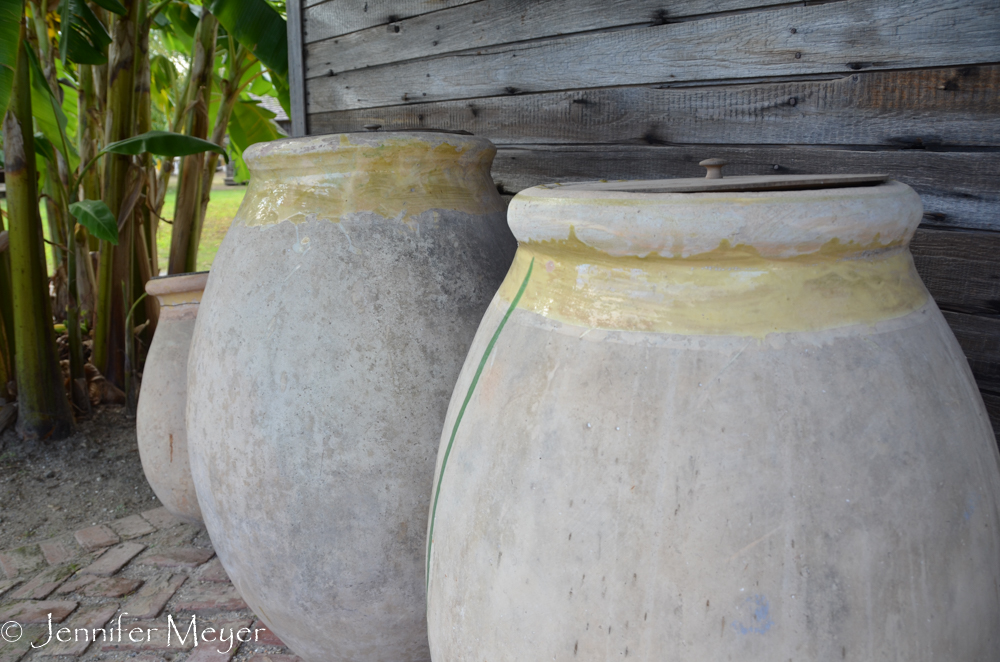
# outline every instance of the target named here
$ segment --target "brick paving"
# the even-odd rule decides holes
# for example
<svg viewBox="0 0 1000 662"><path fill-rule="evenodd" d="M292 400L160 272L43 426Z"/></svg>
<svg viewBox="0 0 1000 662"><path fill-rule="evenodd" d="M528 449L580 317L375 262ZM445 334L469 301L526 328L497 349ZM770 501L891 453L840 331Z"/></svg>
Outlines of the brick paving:
<svg viewBox="0 0 1000 662"><path fill-rule="evenodd" d="M85 528L75 532L75 538L78 544L86 551L95 551L101 548L105 548L120 542L120 538L112 529L105 525L101 524Z"/></svg>
<svg viewBox="0 0 1000 662"><path fill-rule="evenodd" d="M108 550L95 561L81 570L81 574L91 574L104 577L112 576L132 560L136 556L145 549L145 544L133 542L126 542Z"/></svg>
<svg viewBox="0 0 1000 662"><path fill-rule="evenodd" d="M44 541L0 553L0 635L19 635L14 642L0 638L0 662L60 662L102 660L129 662L301 662L249 609L229 580L204 530L179 521L161 507L141 514L91 526ZM195 646L193 630L199 635Z"/></svg>
<svg viewBox="0 0 1000 662"><path fill-rule="evenodd" d="M173 568L187 567L191 568L199 566L211 559L214 555L214 551L193 547L169 548L157 553L146 555L138 560L137 563L162 567Z"/></svg>

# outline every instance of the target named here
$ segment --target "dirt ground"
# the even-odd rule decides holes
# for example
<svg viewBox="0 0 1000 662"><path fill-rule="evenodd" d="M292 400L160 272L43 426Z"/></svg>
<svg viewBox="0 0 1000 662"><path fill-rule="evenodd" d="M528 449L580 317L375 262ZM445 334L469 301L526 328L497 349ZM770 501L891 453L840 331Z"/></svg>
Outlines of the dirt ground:
<svg viewBox="0 0 1000 662"><path fill-rule="evenodd" d="M106 405L95 409L92 419L78 423L77 432L70 438L55 442L24 442L9 427L0 437L0 551L17 547L36 540L42 540L104 521L120 518L154 508L159 504L144 476L138 453L134 418L127 417L124 406Z"/></svg>

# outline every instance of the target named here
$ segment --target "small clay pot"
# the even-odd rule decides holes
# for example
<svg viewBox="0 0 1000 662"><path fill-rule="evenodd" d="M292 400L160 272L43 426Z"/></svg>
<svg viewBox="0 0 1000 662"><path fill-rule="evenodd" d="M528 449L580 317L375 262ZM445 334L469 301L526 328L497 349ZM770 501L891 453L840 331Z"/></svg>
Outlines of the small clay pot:
<svg viewBox="0 0 1000 662"><path fill-rule="evenodd" d="M185 417L187 393L187 361L200 300L208 278L208 271L168 276L150 279L146 286L147 295L156 297L161 307L157 328L147 356L137 411L137 437L140 456L145 475L160 502L169 512L186 522L202 525L202 516L192 479L188 456Z"/></svg>

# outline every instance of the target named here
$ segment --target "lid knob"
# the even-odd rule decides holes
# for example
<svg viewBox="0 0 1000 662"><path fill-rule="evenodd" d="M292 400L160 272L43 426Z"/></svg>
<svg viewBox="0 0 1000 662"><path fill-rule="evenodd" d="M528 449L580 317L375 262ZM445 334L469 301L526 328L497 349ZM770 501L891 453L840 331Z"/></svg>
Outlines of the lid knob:
<svg viewBox="0 0 1000 662"><path fill-rule="evenodd" d="M728 163L726 160L717 158L712 158L701 161L699 165L706 168L707 171L706 176L707 179L719 179L723 178L722 169Z"/></svg>
<svg viewBox="0 0 1000 662"><path fill-rule="evenodd" d="M368 131L377 131L382 128L382 124L366 124L363 128Z"/></svg>

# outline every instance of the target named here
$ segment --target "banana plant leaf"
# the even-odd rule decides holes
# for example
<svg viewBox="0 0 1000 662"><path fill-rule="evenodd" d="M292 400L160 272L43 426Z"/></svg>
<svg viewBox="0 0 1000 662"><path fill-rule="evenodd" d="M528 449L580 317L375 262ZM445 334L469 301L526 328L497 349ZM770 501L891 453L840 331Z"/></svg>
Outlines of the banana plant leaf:
<svg viewBox="0 0 1000 662"><path fill-rule="evenodd" d="M241 99L234 107L228 126L230 141L230 148L233 153L235 168L234 177L236 181L242 182L249 180L249 172L242 156L243 151L251 145L260 142L265 142L286 137L283 131L273 121L274 113L260 106L258 101Z"/></svg>
<svg viewBox="0 0 1000 662"><path fill-rule="evenodd" d="M76 74L67 70L59 59L55 60L57 76L60 83L63 98L61 107L66 119L65 129L68 140L77 145L78 115L79 110L78 99L78 93L75 83Z"/></svg>
<svg viewBox="0 0 1000 662"><path fill-rule="evenodd" d="M23 0L0 0L0 118L5 114L9 102L14 76L14 70L19 43L19 32L23 8Z"/></svg>
<svg viewBox="0 0 1000 662"><path fill-rule="evenodd" d="M234 165L233 172L233 180L238 183L243 184L249 181L250 177L249 169L242 156L242 152L233 146L231 144L232 154L232 161Z"/></svg>
<svg viewBox="0 0 1000 662"><path fill-rule="evenodd" d="M199 17L192 11L192 7L187 3L174 1L156 16L165 19L165 24L157 21L151 26L160 33L166 48L176 53L184 53L190 55L193 50L193 35Z"/></svg>
<svg viewBox="0 0 1000 662"><path fill-rule="evenodd" d="M121 3L116 0L91 0L97 5L113 13L123 16L127 14L127 9Z"/></svg>
<svg viewBox="0 0 1000 662"><path fill-rule="evenodd" d="M84 0L62 0L60 4L60 21L61 25L60 46L60 57L64 63L68 60L81 64L99 65L107 63L107 50L112 40L105 27Z"/></svg>
<svg viewBox="0 0 1000 662"><path fill-rule="evenodd" d="M55 163L55 152L51 143L45 135L39 132L34 133L34 144L36 156L40 157L44 161L48 163Z"/></svg>
<svg viewBox="0 0 1000 662"><path fill-rule="evenodd" d="M81 225L85 226L92 235L100 239L108 241L114 245L118 245L118 226L115 218L109 207L102 200L85 200L70 204L69 208L71 213Z"/></svg>
<svg viewBox="0 0 1000 662"><path fill-rule="evenodd" d="M51 92L36 56L31 48L26 49L29 61L31 81L32 114L37 128L51 143L59 152L63 152L71 170L75 170L79 164L79 156L73 141L67 137L67 118L60 103Z"/></svg>
<svg viewBox="0 0 1000 662"><path fill-rule="evenodd" d="M190 4L182 2L173 2L165 8L163 13L167 16L174 31L185 35L189 39L193 38L197 24L200 16L194 12Z"/></svg>
<svg viewBox="0 0 1000 662"><path fill-rule="evenodd" d="M179 157L209 151L219 153L228 163L228 156L222 148L209 141L172 132L154 130L123 140L107 145L101 153L113 153L131 155L136 155L147 152L158 156L171 157Z"/></svg>
<svg viewBox="0 0 1000 662"><path fill-rule="evenodd" d="M178 31L173 30L172 26L168 26L160 31L164 43L168 50L178 53L190 54L193 50L193 39Z"/></svg>
<svg viewBox="0 0 1000 662"><path fill-rule="evenodd" d="M272 82L276 92L276 96L281 106L287 115L291 117L290 92L287 77L277 76L272 76Z"/></svg>
<svg viewBox="0 0 1000 662"><path fill-rule="evenodd" d="M282 77L287 76L288 63L286 22L276 10L264 0L212 0L207 5L208 10L216 16L222 26L269 68Z"/></svg>
<svg viewBox="0 0 1000 662"><path fill-rule="evenodd" d="M266 73L253 80L249 87L249 92L253 95L257 97L276 94L275 88ZM260 66L258 62L248 73L255 73Z"/></svg>
<svg viewBox="0 0 1000 662"><path fill-rule="evenodd" d="M234 107L228 127L232 144L241 152L251 145L260 142L265 142L285 137L285 135L273 121L274 113L260 106L258 101L254 101L241 99Z"/></svg>
<svg viewBox="0 0 1000 662"><path fill-rule="evenodd" d="M166 115L170 115L172 108L171 93L175 92L178 81L178 74L172 61L164 55L158 54L150 58L151 86L151 96L157 107Z"/></svg>

